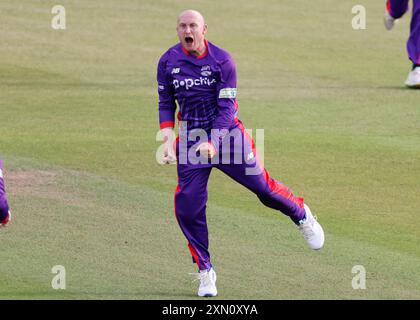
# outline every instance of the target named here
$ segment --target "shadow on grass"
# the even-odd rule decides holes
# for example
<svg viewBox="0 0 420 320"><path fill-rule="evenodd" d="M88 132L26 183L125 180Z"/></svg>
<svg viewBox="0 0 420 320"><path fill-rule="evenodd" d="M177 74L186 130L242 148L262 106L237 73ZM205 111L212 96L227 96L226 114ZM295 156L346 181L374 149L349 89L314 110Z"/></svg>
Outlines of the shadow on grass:
<svg viewBox="0 0 420 320"><path fill-rule="evenodd" d="M202 299L192 292L191 293L181 292L176 293L174 292L138 292L140 293L132 292L113 292L77 291L55 290L49 291L41 291L37 292L33 291L29 291L9 294L0 294L0 300L183 300Z"/></svg>
<svg viewBox="0 0 420 320"><path fill-rule="evenodd" d="M391 86L381 86L375 87L375 89L390 90L408 91L414 91L419 90L420 92L420 87L414 87L398 86L395 85Z"/></svg>

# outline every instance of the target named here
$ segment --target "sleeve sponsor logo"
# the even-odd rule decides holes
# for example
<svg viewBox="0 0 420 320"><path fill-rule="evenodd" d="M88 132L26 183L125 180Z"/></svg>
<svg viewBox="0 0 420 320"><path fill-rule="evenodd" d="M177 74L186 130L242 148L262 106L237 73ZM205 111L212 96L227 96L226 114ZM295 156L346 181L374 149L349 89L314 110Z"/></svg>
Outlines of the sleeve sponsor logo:
<svg viewBox="0 0 420 320"><path fill-rule="evenodd" d="M221 99L225 98L228 99L232 99L236 98L237 92L237 88L224 88L219 91L219 98Z"/></svg>

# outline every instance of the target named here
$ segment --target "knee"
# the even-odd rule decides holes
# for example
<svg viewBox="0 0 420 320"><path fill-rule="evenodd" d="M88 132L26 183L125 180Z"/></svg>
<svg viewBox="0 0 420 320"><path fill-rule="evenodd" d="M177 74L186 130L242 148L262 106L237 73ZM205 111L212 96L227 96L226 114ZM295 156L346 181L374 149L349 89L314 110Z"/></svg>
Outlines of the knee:
<svg viewBox="0 0 420 320"><path fill-rule="evenodd" d="M268 206L270 207L271 201L270 203L270 198L266 196L264 196L258 195L258 197L260 201L263 205Z"/></svg>
<svg viewBox="0 0 420 320"><path fill-rule="evenodd" d="M266 184L263 184L256 190L256 194L261 201L265 201L268 199L272 197L273 192L270 187Z"/></svg>
<svg viewBox="0 0 420 320"><path fill-rule="evenodd" d="M267 206L270 204L273 197L272 190L271 190L268 188L264 188L258 191L257 196L258 197L261 203Z"/></svg>

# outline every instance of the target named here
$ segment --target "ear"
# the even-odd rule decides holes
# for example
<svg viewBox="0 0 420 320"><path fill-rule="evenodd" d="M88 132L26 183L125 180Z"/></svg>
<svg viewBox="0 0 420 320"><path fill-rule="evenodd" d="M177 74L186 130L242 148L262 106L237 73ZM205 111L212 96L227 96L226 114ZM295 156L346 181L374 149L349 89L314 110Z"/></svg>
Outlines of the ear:
<svg viewBox="0 0 420 320"><path fill-rule="evenodd" d="M204 24L203 29L203 34L204 36L207 32L208 28L207 24Z"/></svg>

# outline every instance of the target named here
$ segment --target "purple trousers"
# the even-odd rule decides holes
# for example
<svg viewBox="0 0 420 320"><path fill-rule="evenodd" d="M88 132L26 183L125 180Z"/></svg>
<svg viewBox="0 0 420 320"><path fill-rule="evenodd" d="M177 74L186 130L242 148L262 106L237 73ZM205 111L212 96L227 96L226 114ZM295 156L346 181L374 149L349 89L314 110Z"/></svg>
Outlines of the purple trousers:
<svg viewBox="0 0 420 320"><path fill-rule="evenodd" d="M0 158L0 222L2 222L8 215L9 208L6 195L4 182L3 173L3 162Z"/></svg>
<svg viewBox="0 0 420 320"><path fill-rule="evenodd" d="M210 259L208 233L206 218L206 205L208 196L207 187L208 180L212 169L217 168L236 181L254 193L264 205L279 211L290 217L296 224L305 217L304 202L303 198L298 198L285 186L271 177L262 165L256 152L254 142L245 130L243 124L236 119L236 125L231 130L233 141L227 150L220 147L217 155L219 162L206 165L179 164L180 147L179 138L177 142L177 150L178 162L177 166L178 178L178 183L175 193L175 214L180 227L188 242L188 246L194 262L198 265L200 270L207 269L212 266ZM230 162L222 161L225 154L230 152ZM230 199L235 202L240 199Z"/></svg>
<svg viewBox="0 0 420 320"><path fill-rule="evenodd" d="M413 0L413 12L411 20L410 29L410 34L409 38L407 42L407 50L409 58L414 65L420 65L420 0ZM391 16L396 19L401 18L408 10L409 0L387 0L387 9Z"/></svg>

